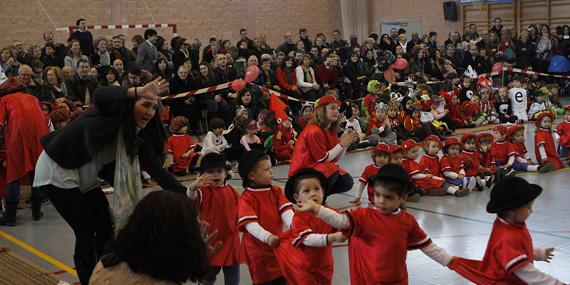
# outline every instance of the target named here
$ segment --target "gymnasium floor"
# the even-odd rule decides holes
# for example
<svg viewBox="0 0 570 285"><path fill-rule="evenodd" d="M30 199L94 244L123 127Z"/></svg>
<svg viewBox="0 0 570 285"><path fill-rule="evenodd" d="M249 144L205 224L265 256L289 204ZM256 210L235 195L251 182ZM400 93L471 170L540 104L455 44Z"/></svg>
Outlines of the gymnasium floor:
<svg viewBox="0 0 570 285"><path fill-rule="evenodd" d="M419 203L408 203L408 209L416 218L434 242L446 249L450 254L475 259L482 259L495 216L486 213L485 206L489 197L489 191L472 193L464 198L446 197L423 197ZM555 255L551 263L537 262L537 267L565 282L570 282L570 212L567 207L570 203L570 169L565 169L541 175L523 174L526 179L543 187L545 192L534 203L534 212L528 221L528 225L535 247L556 247ZM52 272L56 272L59 279L69 282L78 282L71 274L73 265L73 252L74 238L71 230L51 205L44 207L45 217L39 222L33 222L30 210L20 210L18 214L18 227L0 227L0 246L8 246L20 255ZM470 284L452 271L442 267L427 257L420 251L413 251L408 254L407 262L410 280L410 284ZM334 247L335 269L333 284L349 284L348 259L346 246ZM366 165L370 163L369 151L349 154L341 161L340 165L355 177L359 176ZM353 189L345 194L333 195L328 200L331 206L338 208L346 207L355 194L358 183L355 178L356 183ZM286 179L288 164L274 167L274 179L279 180ZM530 152L534 153L533 140L534 124L527 124L527 147ZM241 265L241 284L252 284L246 266ZM236 179L229 182L241 193L241 180ZM216 284L223 284L223 278L221 274ZM366 195L363 199L363 207L367 201ZM285 185L281 181L275 185Z"/></svg>

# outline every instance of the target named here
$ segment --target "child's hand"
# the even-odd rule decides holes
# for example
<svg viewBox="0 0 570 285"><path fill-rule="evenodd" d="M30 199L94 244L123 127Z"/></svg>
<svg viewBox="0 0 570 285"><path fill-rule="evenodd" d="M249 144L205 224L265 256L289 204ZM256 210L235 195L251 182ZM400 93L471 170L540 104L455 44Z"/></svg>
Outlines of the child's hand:
<svg viewBox="0 0 570 285"><path fill-rule="evenodd" d="M331 244L337 242L343 242L347 239L346 238L342 233L343 232L334 232L336 233L328 234L327 236L327 240L328 244Z"/></svg>
<svg viewBox="0 0 570 285"><path fill-rule="evenodd" d="M267 240L267 244L271 246L272 247L276 247L279 243L279 237L276 236L272 234L269 236L268 236Z"/></svg>
<svg viewBox="0 0 570 285"><path fill-rule="evenodd" d="M293 145L295 144L295 141L294 140L290 140L289 139L288 144Z"/></svg>
<svg viewBox="0 0 570 285"><path fill-rule="evenodd" d="M433 175L428 173L424 175L427 175L425 176L429 178L433 177Z"/></svg>
<svg viewBox="0 0 570 285"><path fill-rule="evenodd" d="M461 174L458 174L458 179L462 179L466 176L465 175Z"/></svg>
<svg viewBox="0 0 570 285"><path fill-rule="evenodd" d="M349 201L350 204L360 205L361 203L360 197L355 197L354 199Z"/></svg>
<svg viewBox="0 0 570 285"><path fill-rule="evenodd" d="M201 188L206 187L212 184L213 183L213 179L211 175L206 174L198 176L196 183L196 184L198 188Z"/></svg>
<svg viewBox="0 0 570 285"><path fill-rule="evenodd" d="M210 234L209 228L210 224L204 221L199 221L200 227L200 233L202 238L206 244L207 245L208 255L209 256L218 251L222 244L221 240L217 242L213 245L210 244L211 239L216 235L217 235L218 231L217 229L213 231Z"/></svg>
<svg viewBox="0 0 570 285"><path fill-rule="evenodd" d="M299 202L295 205L294 206L295 211L300 212L312 212L316 214L320 208L320 207L321 206L312 200L308 199L304 202Z"/></svg>
<svg viewBox="0 0 570 285"><path fill-rule="evenodd" d="M543 158L540 162L541 165L543 165L547 163L548 161L548 159L547 158Z"/></svg>
<svg viewBox="0 0 570 285"><path fill-rule="evenodd" d="M183 154L182 157L184 158L188 158L189 157L189 153L187 152Z"/></svg>
<svg viewBox="0 0 570 285"><path fill-rule="evenodd" d="M544 261L548 263L550 263L551 260L554 254L553 251L554 253L554 248L546 248L545 251L545 257Z"/></svg>

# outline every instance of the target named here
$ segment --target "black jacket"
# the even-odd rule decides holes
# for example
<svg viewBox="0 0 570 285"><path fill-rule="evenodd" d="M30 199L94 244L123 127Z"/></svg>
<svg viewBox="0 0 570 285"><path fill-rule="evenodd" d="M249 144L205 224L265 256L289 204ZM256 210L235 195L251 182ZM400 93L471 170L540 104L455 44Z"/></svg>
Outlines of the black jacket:
<svg viewBox="0 0 570 285"><path fill-rule="evenodd" d="M71 80L66 81L66 85L68 89L68 97L73 100L80 100L81 102L85 102L85 90L88 89L90 94L92 99L94 96L94 92L97 87L98 83L93 79L91 77L87 77L87 79L81 79L77 72Z"/></svg>
<svg viewBox="0 0 570 285"><path fill-rule="evenodd" d="M128 88L111 86L99 88L93 97L95 103L93 108L83 113L70 124L43 137L41 143L46 154L63 168L76 169L90 161L96 153L105 149L115 142L126 107L127 100L124 94ZM185 187L163 168L161 159L152 153L148 144L143 143L139 148L139 157L141 168L148 172L152 178L156 180L163 189L183 193L187 191ZM115 164L112 162L104 166L98 176L113 185ZM144 139L144 128L138 135Z"/></svg>

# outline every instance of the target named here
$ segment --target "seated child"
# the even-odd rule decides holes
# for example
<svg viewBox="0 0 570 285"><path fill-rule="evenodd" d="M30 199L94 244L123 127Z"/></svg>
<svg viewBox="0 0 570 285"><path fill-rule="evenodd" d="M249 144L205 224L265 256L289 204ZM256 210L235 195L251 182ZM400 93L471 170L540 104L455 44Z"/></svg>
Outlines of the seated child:
<svg viewBox="0 0 570 285"><path fill-rule="evenodd" d="M391 154L389 163L393 164L397 164L400 165L402 161L403 155L403 153L401 147L398 145L395 144L390 146L390 152Z"/></svg>
<svg viewBox="0 0 570 285"><path fill-rule="evenodd" d="M203 157L204 156L209 153L216 153L220 154L224 152L225 149L230 147L223 135L224 127L225 129L225 124L223 120L219 118L215 118L210 121L209 126L210 130L206 135L204 140L202 149L200 153Z"/></svg>
<svg viewBox="0 0 570 285"><path fill-rule="evenodd" d="M558 144L558 153L562 160L567 163L570 159L570 106L566 106L564 110L563 120L556 128L553 135L555 140Z"/></svg>
<svg viewBox="0 0 570 285"><path fill-rule="evenodd" d="M333 242L342 242L346 239L342 233L324 222L313 213L305 212L297 212L293 217L291 230L283 234L276 250L277 259L288 285L303 284L332 284L334 265L332 246ZM288 179L284 189L286 198L292 203L303 203L310 199L318 204L322 205L327 179L323 174L311 168L306 168L300 170Z"/></svg>
<svg viewBox="0 0 570 285"><path fill-rule="evenodd" d="M405 136L404 130L403 132L402 128L401 121L399 117L398 116L400 111L399 110L399 105L397 104L389 104L388 107L387 111L387 115L392 131L396 133L397 141L399 143L403 142L405 140L409 138Z"/></svg>
<svg viewBox="0 0 570 285"><path fill-rule="evenodd" d="M368 124L367 133L367 139L371 145L375 145L381 142L385 143L390 145L396 143L396 134L391 130L389 121L387 118L387 105L381 102L382 103L377 104L375 111L375 117L371 118Z"/></svg>
<svg viewBox="0 0 570 285"><path fill-rule="evenodd" d="M293 150L295 145L295 132L293 131L291 119L287 116L278 126L275 133L273 137L273 143L272 147L275 158L279 161L283 161L290 160L292 155Z"/></svg>
<svg viewBox="0 0 570 285"><path fill-rule="evenodd" d="M200 284L214 284L218 274L222 269L224 273L225 284L239 284L240 276L239 266L240 262L240 253L239 249L240 239L237 223L228 223L228 221L237 221L238 215L238 207L239 195L233 187L226 183L227 172L224 156L214 153L209 153L203 157L200 167L200 174L195 182L189 185L187 194L196 204L200 211L200 220L208 223L212 229L216 230L217 234L213 236L211 242L220 244L220 248L209 256L208 260L209 264L208 274L200 281Z"/></svg>
<svg viewBox="0 0 570 285"><path fill-rule="evenodd" d="M512 111L514 116L518 118L519 122L525 121L525 123L528 119L527 106L528 108L528 99L527 90L521 87L521 81L516 79L510 82L511 90L510 88L508 92L508 96L511 101Z"/></svg>
<svg viewBox="0 0 570 285"><path fill-rule="evenodd" d="M376 80L371 80L368 82L367 89L368 93L364 98L362 102L362 106L365 111L366 116L369 118L373 118L375 115L375 111L376 105L378 102L380 98L381 86L380 82Z"/></svg>
<svg viewBox="0 0 570 285"><path fill-rule="evenodd" d="M529 108L528 113L528 119L531 120L536 120L537 118L536 116L541 112L546 111L551 109L548 103L545 98L547 94L543 93L549 91L544 91L539 90L536 94L532 103Z"/></svg>
<svg viewBox="0 0 570 285"><path fill-rule="evenodd" d="M422 146L424 150L424 154L420 160L419 165L420 169L423 169L424 173L430 174L443 180L445 180L441 170L440 161L438 155L442 147L441 139L434 135L430 135L422 142ZM457 196L465 196L464 192L469 192L464 189L458 186L447 183L445 183L443 188L449 193L453 194Z"/></svg>
<svg viewBox="0 0 570 285"><path fill-rule="evenodd" d="M297 128L297 132L300 133L310 121L312 121L314 116L313 111L313 107L312 105L307 103L302 106L300 111L300 115L299 119L297 123L298 127Z"/></svg>
<svg viewBox="0 0 570 285"><path fill-rule="evenodd" d="M495 97L495 106L499 119L500 124L508 123L516 123L518 120L517 116L512 114L512 110L511 99L509 98L508 91L507 87L503 86L499 88Z"/></svg>
<svg viewBox="0 0 570 285"><path fill-rule="evenodd" d="M533 261L550 261L553 255L554 248L539 248L533 247L533 243L525 222L532 212L533 201L540 195L542 189L539 185L531 184L519 177L507 177L493 187L487 207L487 212L497 214L484 256L482 261L466 259L457 257L452 260L449 267L465 278L477 284L563 284L563 283L551 276L542 272L534 266Z"/></svg>
<svg viewBox="0 0 570 285"><path fill-rule="evenodd" d="M422 140L433 133L432 128L434 127L429 123L422 123L420 119L421 111L421 106L416 104L412 104L410 113L405 118L402 124L404 128L404 135L410 139Z"/></svg>
<svg viewBox="0 0 570 285"><path fill-rule="evenodd" d="M460 155L462 158L465 168L465 176L469 179L475 179L476 183L475 188L480 191L484 190L484 185L483 181L479 177L479 173L481 156L477 148L477 135L473 134L465 134L461 136L462 149Z"/></svg>
<svg viewBox="0 0 570 285"><path fill-rule="evenodd" d="M508 161L508 165L512 165L513 170L517 171L521 171L536 172L543 173L551 171L555 166L552 162L547 162L543 165L532 164L531 160L530 155L527 151L525 144L525 127L522 125L514 125L509 128L508 132L510 143L513 147L514 152L510 153Z"/></svg>
<svg viewBox="0 0 570 285"><path fill-rule="evenodd" d="M443 96L437 95L432 95L430 100L431 102L431 112L434 119L431 123L443 133L452 134L453 128L448 123L450 122L449 117L449 111L446 102Z"/></svg>
<svg viewBox="0 0 570 285"><path fill-rule="evenodd" d="M479 107L481 114L485 116L485 121L489 124L496 124L500 121L497 113L496 112L494 104L491 98L491 92L492 92L491 88L484 88L479 90L480 98Z"/></svg>
<svg viewBox="0 0 570 285"><path fill-rule="evenodd" d="M360 113L357 104L351 103L349 108L346 109L345 113L346 121L346 125L344 129L345 132L351 129L355 131L357 135L354 138L352 142L347 149L347 151L352 151L350 150L365 148L371 146L368 140L366 140L366 133L364 133L362 129L361 124L359 117Z"/></svg>
<svg viewBox="0 0 570 285"><path fill-rule="evenodd" d="M493 182L494 174L497 170L494 158L491 151L491 147L493 143L494 138L492 134L488 133L482 133L477 136L479 149L478 149L480 156L479 172L479 176L486 182L485 185L486 187L490 187Z"/></svg>
<svg viewBox="0 0 570 285"><path fill-rule="evenodd" d="M192 139L187 133L188 129L188 119L182 116L179 116L172 119L169 128L172 135L169 138L167 142L167 153L173 157L173 162L172 171L175 175L184 176L192 163L195 165L200 155L195 151L197 146Z"/></svg>
<svg viewBox="0 0 570 285"><path fill-rule="evenodd" d="M473 94L470 100L462 102L461 105L462 110L468 119L471 125L478 127L483 125L487 125L488 123L485 118L479 107L480 98L478 94Z"/></svg>
<svg viewBox="0 0 570 285"><path fill-rule="evenodd" d="M536 129L534 138L535 150L536 159L539 164L544 165L549 162L554 164L554 170L563 168L564 166L558 155L556 151L554 140L551 129L553 121L555 120L555 116L552 112L544 111L536 115Z"/></svg>
<svg viewBox="0 0 570 285"><path fill-rule="evenodd" d="M373 163L368 165L364 170L359 179L360 183L356 196L350 203L359 205L361 203L360 199L364 189L367 187L367 192L368 196L369 206L372 206L374 203L374 191L372 187L369 183L369 181L373 176L377 174L380 169L385 165L389 163L391 153L390 152L390 146L384 143L379 143L372 151L372 159Z"/></svg>
<svg viewBox="0 0 570 285"><path fill-rule="evenodd" d="M312 212L320 219L335 228L343 230L343 234L349 238L348 248L350 275L351 284L407 284L408 278L406 267L407 250L420 249L430 258L444 266L448 265L453 258L442 249L433 243L421 228L414 217L400 207L406 198L410 183L410 179L405 170L398 165L388 164L369 182L374 186L374 208L361 208L350 211L346 211L341 214L322 206L310 199L304 202L299 202L296 212Z"/></svg>
<svg viewBox="0 0 570 285"><path fill-rule="evenodd" d="M242 137L241 136L240 143L244 148L246 152L251 150L255 148L256 149L263 149L260 138L257 136L258 128L257 122L254 120L249 120L249 121L246 127L245 133Z"/></svg>
<svg viewBox="0 0 570 285"><path fill-rule="evenodd" d="M459 197L467 196L475 186L476 182L474 178L466 178L465 173L464 162L460 154L461 144L457 138L451 137L444 142L443 151L444 154L440 161L441 169L449 184L455 185L464 191L459 192L449 193Z"/></svg>
<svg viewBox="0 0 570 285"><path fill-rule="evenodd" d="M449 111L448 119L452 129L463 128L468 127L470 123L464 114L460 105L460 101L458 95L452 91L446 92L442 90L440 92L446 100Z"/></svg>
<svg viewBox="0 0 570 285"><path fill-rule="evenodd" d="M423 173L423 171L416 160L418 156L419 146L414 140L408 139L402 143L401 147L403 152L403 156L401 165L407 172L416 186L423 195L440 196L446 195L446 191L443 187L445 182L445 179L428 174Z"/></svg>
<svg viewBox="0 0 570 285"><path fill-rule="evenodd" d="M293 216L292 205L288 201L280 188L272 185L273 176L270 159L268 155L258 150L254 150L245 153L239 162L238 171L243 180L244 191L241 195L238 206L238 229L243 232L241 248L242 255L248 267L253 283L258 284L269 282L276 284L284 284L284 279L275 256L274 249L279 243L279 236L282 232L284 224L290 228Z"/></svg>

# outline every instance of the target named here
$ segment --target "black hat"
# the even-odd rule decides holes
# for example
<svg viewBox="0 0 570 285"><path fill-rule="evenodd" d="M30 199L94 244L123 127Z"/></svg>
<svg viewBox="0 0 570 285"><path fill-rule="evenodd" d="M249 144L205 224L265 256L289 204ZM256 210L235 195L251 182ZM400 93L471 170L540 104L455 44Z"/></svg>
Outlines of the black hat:
<svg viewBox="0 0 570 285"><path fill-rule="evenodd" d="M320 183L323 190L326 189L327 183L327 178L320 172L312 168L303 168L297 172L292 176L288 179L284 189L285 195L288 200L293 203L297 203L294 197L295 187L298 182L299 178L307 178L309 177L318 179Z"/></svg>
<svg viewBox="0 0 570 285"><path fill-rule="evenodd" d="M220 168L224 168L225 170L226 166L225 159L223 155L215 153L207 153L202 159L200 165L200 172L204 172L209 169Z"/></svg>
<svg viewBox="0 0 570 285"><path fill-rule="evenodd" d="M534 200L535 198L539 196L543 189L538 185L528 183L525 179L518 177L507 177L496 184L493 188L490 195L490 199L486 209L488 213L498 213L514 209Z"/></svg>
<svg viewBox="0 0 570 285"><path fill-rule="evenodd" d="M244 154L239 161L238 170L239 174L243 181L243 187L246 187L249 182L249 178L248 177L249 173L253 170L259 160L263 157L267 155L265 152L258 150L254 149L245 153Z"/></svg>
<svg viewBox="0 0 570 285"><path fill-rule="evenodd" d="M406 184L410 183L410 178L407 172L400 165L396 164L388 164L384 166L383 166L374 177L374 179L387 179L399 182Z"/></svg>

